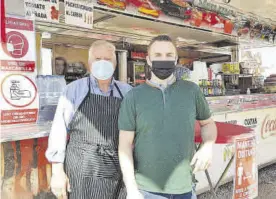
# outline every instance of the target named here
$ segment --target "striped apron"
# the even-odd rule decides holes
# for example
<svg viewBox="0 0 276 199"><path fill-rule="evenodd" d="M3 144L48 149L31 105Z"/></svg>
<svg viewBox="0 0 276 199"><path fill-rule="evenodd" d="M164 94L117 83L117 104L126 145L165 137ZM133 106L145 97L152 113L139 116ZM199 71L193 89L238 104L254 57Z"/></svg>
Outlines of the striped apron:
<svg viewBox="0 0 276 199"><path fill-rule="evenodd" d="M104 96L93 94L91 93L89 77L88 79L89 91L76 112L69 126L70 138L66 148L65 167L65 171L68 176L72 191L69 195L69 199L126 199L126 192L123 186L122 176L119 164L118 153L118 148L119 132L117 123L119 110L122 99L113 97L113 89L110 96ZM117 85L115 84L116 88L122 97L123 97Z"/></svg>

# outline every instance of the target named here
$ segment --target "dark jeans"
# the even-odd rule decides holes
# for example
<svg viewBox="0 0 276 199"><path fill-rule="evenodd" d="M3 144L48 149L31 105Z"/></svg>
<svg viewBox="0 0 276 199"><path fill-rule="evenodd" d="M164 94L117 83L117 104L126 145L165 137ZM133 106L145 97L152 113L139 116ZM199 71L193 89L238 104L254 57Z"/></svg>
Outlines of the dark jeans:
<svg viewBox="0 0 276 199"><path fill-rule="evenodd" d="M145 199L191 199L192 197L192 192L181 194L170 194L156 193L144 191L139 191L143 194L144 198Z"/></svg>

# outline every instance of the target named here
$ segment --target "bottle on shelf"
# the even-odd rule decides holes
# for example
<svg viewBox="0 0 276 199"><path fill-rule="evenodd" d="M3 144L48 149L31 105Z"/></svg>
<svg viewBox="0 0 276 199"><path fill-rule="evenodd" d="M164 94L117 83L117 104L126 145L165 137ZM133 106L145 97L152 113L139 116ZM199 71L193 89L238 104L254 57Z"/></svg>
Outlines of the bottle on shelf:
<svg viewBox="0 0 276 199"><path fill-rule="evenodd" d="M247 95L250 95L251 93L250 88L247 88Z"/></svg>

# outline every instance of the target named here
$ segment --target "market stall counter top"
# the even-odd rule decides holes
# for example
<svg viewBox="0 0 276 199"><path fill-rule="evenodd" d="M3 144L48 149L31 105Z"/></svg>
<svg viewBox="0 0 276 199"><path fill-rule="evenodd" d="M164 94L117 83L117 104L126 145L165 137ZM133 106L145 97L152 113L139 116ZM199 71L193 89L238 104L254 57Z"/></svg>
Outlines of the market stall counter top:
<svg viewBox="0 0 276 199"><path fill-rule="evenodd" d="M276 93L274 94L262 94L242 95L224 96L208 97L206 98L208 102L213 115L217 115L236 112L242 112L251 110L262 109L271 108L276 107Z"/></svg>
<svg viewBox="0 0 276 199"><path fill-rule="evenodd" d="M257 94L253 95L247 95L227 96L211 97L207 97L207 100L210 106L213 116L232 113L237 112L242 112L260 109L276 108L276 94ZM51 127L51 123L45 123L43 124L35 124L13 125L1 126L1 142L15 141L35 138L46 137L49 135Z"/></svg>
<svg viewBox="0 0 276 199"><path fill-rule="evenodd" d="M7 142L14 141L30 139L37 138L46 137L49 135L51 127L51 123L46 123L48 124L27 124L21 125L1 126L1 143L3 142Z"/></svg>

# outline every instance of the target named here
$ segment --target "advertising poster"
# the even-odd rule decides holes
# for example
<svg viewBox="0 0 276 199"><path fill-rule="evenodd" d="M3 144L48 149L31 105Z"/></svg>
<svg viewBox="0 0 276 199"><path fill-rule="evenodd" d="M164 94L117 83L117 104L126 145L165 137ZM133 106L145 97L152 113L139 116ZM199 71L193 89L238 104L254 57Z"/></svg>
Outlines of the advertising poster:
<svg viewBox="0 0 276 199"><path fill-rule="evenodd" d="M25 16L28 17L32 17L34 16L36 20L40 20L52 22L59 22L59 0L24 0Z"/></svg>
<svg viewBox="0 0 276 199"><path fill-rule="evenodd" d="M9 72L34 72L35 70L36 55L35 36L34 24L32 20L20 19L21 18L6 17L6 39L7 43L3 43L0 47L0 60L1 64L0 67L0 71Z"/></svg>
<svg viewBox="0 0 276 199"><path fill-rule="evenodd" d="M258 173L256 157L256 139L254 134L245 137L236 139L235 142L235 166L234 185L234 189L233 199L252 199L257 197L258 195Z"/></svg>
<svg viewBox="0 0 276 199"><path fill-rule="evenodd" d="M90 3L85 1L71 0L66 0L64 1L65 5L65 23L68 24L74 25L85 28L90 29L94 28L93 27L93 4L91 1Z"/></svg>

